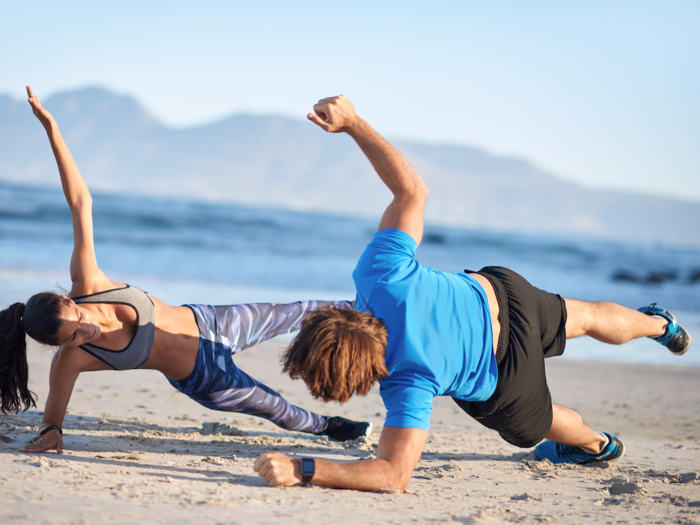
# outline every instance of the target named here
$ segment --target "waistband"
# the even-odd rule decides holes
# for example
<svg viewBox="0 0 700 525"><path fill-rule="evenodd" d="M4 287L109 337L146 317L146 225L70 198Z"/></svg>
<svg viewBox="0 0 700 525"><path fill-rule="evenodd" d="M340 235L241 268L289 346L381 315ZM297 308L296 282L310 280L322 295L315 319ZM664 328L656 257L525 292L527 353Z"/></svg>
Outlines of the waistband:
<svg viewBox="0 0 700 525"><path fill-rule="evenodd" d="M472 273L480 275L486 278L493 286L499 307L499 312L498 319L500 326L500 331L496 354L496 362L498 366L505 356L508 346L510 326L509 325L509 317L508 296L505 287L499 278L489 272L489 267L485 267L478 271L465 270L465 273Z"/></svg>
<svg viewBox="0 0 700 525"><path fill-rule="evenodd" d="M214 340L216 332L216 316L213 306L202 304L186 304L182 305L187 307L192 311L200 333L200 338Z"/></svg>

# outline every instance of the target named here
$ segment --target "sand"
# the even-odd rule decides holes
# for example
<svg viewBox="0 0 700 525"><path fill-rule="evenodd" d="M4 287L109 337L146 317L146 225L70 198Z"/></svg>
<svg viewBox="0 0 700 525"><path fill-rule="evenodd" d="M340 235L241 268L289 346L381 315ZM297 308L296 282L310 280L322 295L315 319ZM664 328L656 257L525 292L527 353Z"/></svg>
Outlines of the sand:
<svg viewBox="0 0 700 525"><path fill-rule="evenodd" d="M364 492L327 489L312 485L270 489L251 467L259 452L276 450L292 455L351 461L373 457L385 412L377 391L338 407L313 400L302 385L280 375L278 356L283 344L272 342L246 351L235 362L255 377L280 390L292 402L320 412L374 422L376 429L370 439L344 445L324 438L284 431L263 419L206 410L172 388L159 372L145 371L85 373L78 380L64 425L65 454L22 454L16 450L34 437L42 414L36 409L17 415L0 416L0 524L135 523L314 523L416 523L437 522L474 524L525 523L700 523L700 369L603 363L554 359L548 361L548 375L554 401L581 411L589 425L611 432L623 439L628 453L616 463L585 466L559 466L537 461L532 451L512 447L462 413L450 399L436 399L429 438L407 491ZM51 349L30 348L31 388L39 395L39 410L46 399Z"/></svg>

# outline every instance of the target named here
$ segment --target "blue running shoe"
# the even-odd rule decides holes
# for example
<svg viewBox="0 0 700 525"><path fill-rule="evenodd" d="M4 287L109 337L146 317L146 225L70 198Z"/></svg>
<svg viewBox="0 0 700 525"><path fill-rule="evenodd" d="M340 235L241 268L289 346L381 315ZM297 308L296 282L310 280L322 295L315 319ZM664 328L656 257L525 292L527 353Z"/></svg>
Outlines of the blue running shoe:
<svg viewBox="0 0 700 525"><path fill-rule="evenodd" d="M561 444L550 441L545 441L539 444L536 448L536 455L539 460L547 459L553 463L560 463L583 464L605 461L615 461L624 455L624 445L620 440L608 433L603 434L608 437L609 442L599 454L591 454L578 447Z"/></svg>
<svg viewBox="0 0 700 525"><path fill-rule="evenodd" d="M638 311L650 316L660 316L668 321L665 331L661 336L648 338L656 341L665 346L674 354L680 356L687 352L691 345L692 339L689 333L677 323L675 317L669 312L660 308L656 307L656 303L652 303L651 305L639 308Z"/></svg>

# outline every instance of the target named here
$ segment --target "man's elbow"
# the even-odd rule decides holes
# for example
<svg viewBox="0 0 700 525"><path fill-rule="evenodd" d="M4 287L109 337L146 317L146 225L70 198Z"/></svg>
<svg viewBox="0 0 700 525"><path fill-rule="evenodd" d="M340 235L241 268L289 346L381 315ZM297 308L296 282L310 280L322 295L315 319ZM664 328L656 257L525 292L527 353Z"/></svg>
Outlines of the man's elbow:
<svg viewBox="0 0 700 525"><path fill-rule="evenodd" d="M429 193L429 189L423 180L418 180L412 190L413 198L425 204L428 198Z"/></svg>
<svg viewBox="0 0 700 525"><path fill-rule="evenodd" d="M395 195L395 201L399 202L402 208L414 208L419 207L424 208L427 202L429 190L426 184L422 180L407 188L406 188L399 194Z"/></svg>
<svg viewBox="0 0 700 525"><path fill-rule="evenodd" d="M389 488L402 490L406 490L410 482L412 476L412 472L408 473L402 473L398 475L391 481L391 486L387 488Z"/></svg>
<svg viewBox="0 0 700 525"><path fill-rule="evenodd" d="M420 180L416 181L412 189L412 193L415 198L421 200L425 203L427 200L429 193L429 188L422 179L418 179Z"/></svg>
<svg viewBox="0 0 700 525"><path fill-rule="evenodd" d="M420 198L421 196L423 207L426 204L429 196L429 189L427 185L422 181L421 180Z"/></svg>
<svg viewBox="0 0 700 525"><path fill-rule="evenodd" d="M411 479L411 475L409 475L402 478L399 483L397 483L395 488L403 490L407 489Z"/></svg>
<svg viewBox="0 0 700 525"><path fill-rule="evenodd" d="M385 488L405 490L408 486L410 482L413 473L413 469L408 470L399 468L393 468L390 477L386 480L388 486L381 488Z"/></svg>

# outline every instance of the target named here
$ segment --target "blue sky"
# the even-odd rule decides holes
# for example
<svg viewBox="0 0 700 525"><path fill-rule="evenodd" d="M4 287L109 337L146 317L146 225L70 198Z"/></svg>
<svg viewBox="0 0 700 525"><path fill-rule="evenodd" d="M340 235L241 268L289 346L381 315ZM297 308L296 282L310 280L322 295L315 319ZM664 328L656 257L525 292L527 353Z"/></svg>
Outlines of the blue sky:
<svg viewBox="0 0 700 525"><path fill-rule="evenodd" d="M345 92L363 116L387 137L434 142L476 145L495 153L526 158L564 178L592 187L622 189L700 201L700 1L562 1L352 2L123 1L116 3L69 1L5 2L0 10L0 92L20 99L27 83L41 96L94 84L137 98L151 114L171 125L184 127L213 121L238 112L282 114L302 119L317 98Z"/></svg>

